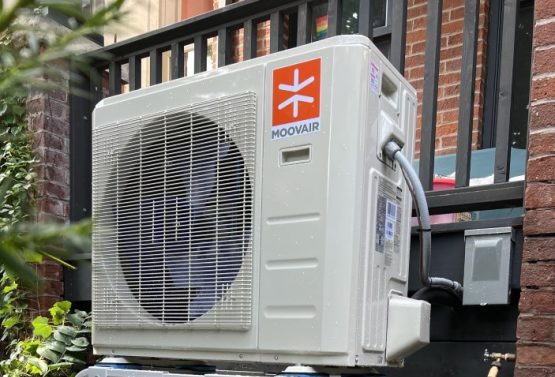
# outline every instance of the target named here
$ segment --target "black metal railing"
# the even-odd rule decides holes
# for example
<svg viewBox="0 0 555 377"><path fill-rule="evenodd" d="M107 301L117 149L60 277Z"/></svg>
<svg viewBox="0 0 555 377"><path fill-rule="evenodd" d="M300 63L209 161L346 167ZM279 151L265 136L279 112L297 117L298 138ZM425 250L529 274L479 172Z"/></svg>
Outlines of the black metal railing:
<svg viewBox="0 0 555 377"><path fill-rule="evenodd" d="M321 5L323 1L297 0L245 0L234 4L104 48L94 54L96 58L91 75L75 83L75 89L91 92L90 99L72 95L71 174L71 216L73 220L90 216L90 115L95 105L103 96L120 94L122 86L122 67L126 66L128 88L132 91L141 87L141 64L147 57L150 62L150 86L162 82L162 54L170 54L170 80L184 76L184 45L194 45L194 73L207 70L208 39L216 37L218 42L217 59L219 67L231 63L234 30L242 29L243 59L255 58L257 51L257 25L263 22L270 22L270 53L311 42L314 38L311 12L315 4ZM495 179L493 184L469 188L476 66L476 57L478 38L479 0L465 0L463 55L462 61L456 163L456 188L448 191L431 192L434 173L436 117L442 14L442 0L428 0L427 33L423 95L420 159L420 177L428 193L431 214L515 207L522 206L524 182L508 182L510 162L509 119L511 96L517 0L505 0L504 4L499 96L496 137L495 166ZM371 0L360 0L358 8L358 33L371 37L399 71L404 74L407 14L407 0L389 0L386 24L374 28ZM327 37L342 33L342 0L328 0L327 5ZM102 85L106 75L108 85ZM285 27L294 32L285 33Z"/></svg>

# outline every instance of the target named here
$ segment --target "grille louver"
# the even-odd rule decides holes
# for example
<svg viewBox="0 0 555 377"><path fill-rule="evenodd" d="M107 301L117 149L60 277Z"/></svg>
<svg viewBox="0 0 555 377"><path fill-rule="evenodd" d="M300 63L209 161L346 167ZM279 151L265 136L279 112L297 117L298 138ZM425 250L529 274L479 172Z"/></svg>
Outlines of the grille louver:
<svg viewBox="0 0 555 377"><path fill-rule="evenodd" d="M252 270L252 240L256 107L256 99L252 92L229 96L149 116L107 125L93 131L93 216L94 220L93 247L93 267L94 321L96 326L175 326L211 328L247 328L251 322Z"/></svg>

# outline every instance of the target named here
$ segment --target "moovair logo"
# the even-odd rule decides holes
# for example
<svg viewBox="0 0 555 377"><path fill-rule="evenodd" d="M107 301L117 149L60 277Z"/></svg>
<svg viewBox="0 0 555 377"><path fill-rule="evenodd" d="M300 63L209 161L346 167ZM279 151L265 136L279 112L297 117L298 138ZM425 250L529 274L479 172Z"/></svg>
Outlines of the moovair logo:
<svg viewBox="0 0 555 377"><path fill-rule="evenodd" d="M273 72L272 113L272 140L293 136L302 135L320 131L321 126L320 119L320 94L321 60L320 58L276 69Z"/></svg>

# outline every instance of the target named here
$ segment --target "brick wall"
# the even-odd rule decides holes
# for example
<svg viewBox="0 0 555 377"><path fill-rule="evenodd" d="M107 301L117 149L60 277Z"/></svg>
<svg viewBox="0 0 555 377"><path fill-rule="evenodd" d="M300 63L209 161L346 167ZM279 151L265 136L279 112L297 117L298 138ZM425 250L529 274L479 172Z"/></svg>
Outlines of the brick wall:
<svg viewBox="0 0 555 377"><path fill-rule="evenodd" d="M521 275L522 292L519 305L520 313L517 326L517 362L515 377L545 377L555 375L555 140L555 54L555 8L552 0L535 0L532 75L531 85L528 146L529 154L525 203L524 231L525 237Z"/></svg>
<svg viewBox="0 0 555 377"><path fill-rule="evenodd" d="M442 30L438 88L438 104L436 138L436 154L440 155L445 154L455 153L457 141L456 137L458 120L458 111L461 63L463 47L464 0L443 0ZM416 141L416 155L418 155L420 144L420 138L422 102L422 95L424 76L424 70L427 12L427 0L408 0L407 25L406 67L405 76L417 90L418 98L418 107ZM484 59L486 51L488 0L481 0L480 8L475 95L472 145L474 150L478 147L480 142L485 76L485 68Z"/></svg>
<svg viewBox="0 0 555 377"><path fill-rule="evenodd" d="M33 91L28 98L27 105L29 126L34 136L34 150L38 160L37 169L37 193L36 202L37 208L36 219L39 223L52 222L66 222L69 217L69 106L67 90L68 86L67 77L60 82L61 88L48 91ZM63 294L63 275L61 266L51 261L47 261L36 267L37 271L44 279L43 290L39 293L35 293L31 299L30 308L44 314L53 303L61 299Z"/></svg>

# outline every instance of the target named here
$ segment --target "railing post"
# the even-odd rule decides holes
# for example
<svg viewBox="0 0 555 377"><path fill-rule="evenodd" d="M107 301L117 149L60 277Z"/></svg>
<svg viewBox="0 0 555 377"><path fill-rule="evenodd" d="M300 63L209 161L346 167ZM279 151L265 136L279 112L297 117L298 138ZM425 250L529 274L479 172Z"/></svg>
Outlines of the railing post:
<svg viewBox="0 0 555 377"><path fill-rule="evenodd" d="M358 33L366 36L371 39L373 38L373 17L371 4L371 0L360 0L359 4L358 21Z"/></svg>
<svg viewBox="0 0 555 377"><path fill-rule="evenodd" d="M229 64L231 55L231 44L230 31L225 27L218 30L218 68Z"/></svg>
<svg viewBox="0 0 555 377"><path fill-rule="evenodd" d="M109 63L109 94L112 95L121 94L121 65L114 61Z"/></svg>
<svg viewBox="0 0 555 377"><path fill-rule="evenodd" d="M178 42L174 42L171 46L171 78L176 79L184 76L184 48L183 44Z"/></svg>
<svg viewBox="0 0 555 377"><path fill-rule="evenodd" d="M328 19L328 24L327 37L330 37L338 35L341 33L341 0L328 0L328 14L327 12Z"/></svg>
<svg viewBox="0 0 555 377"><path fill-rule="evenodd" d="M502 32L502 37L500 59L499 87L496 129L496 147L494 173L494 183L507 182L510 172L510 159L511 155L510 140L510 132L511 110L512 92L513 64L517 14L518 0L504 0Z"/></svg>
<svg viewBox="0 0 555 377"><path fill-rule="evenodd" d="M250 19L245 21L243 26L244 28L243 53L243 59L246 60L256 57L257 47L257 25L254 20Z"/></svg>
<svg viewBox="0 0 555 377"><path fill-rule="evenodd" d="M162 80L162 52L157 49L153 49L150 53L150 86L160 83Z"/></svg>
<svg viewBox="0 0 555 377"><path fill-rule="evenodd" d="M87 75L83 74L72 64L70 70L71 74L70 79L70 191L70 198L69 215L70 221L77 221L91 216L91 181L92 177L91 152L91 113L97 100L97 91ZM90 93L94 96L91 98L87 97L85 93Z"/></svg>
<svg viewBox="0 0 555 377"><path fill-rule="evenodd" d="M394 0L391 7L392 11L392 24L391 41L390 60L396 69L404 76L405 63L406 43L407 4L407 0Z"/></svg>
<svg viewBox="0 0 555 377"><path fill-rule="evenodd" d="M129 90L132 91L141 88L141 59L137 56L133 56L129 58L128 68L129 66Z"/></svg>
<svg viewBox="0 0 555 377"><path fill-rule="evenodd" d="M456 168L455 183L456 187L461 187L468 186L470 177L471 159L471 152L474 110L474 95L476 71L477 40L479 13L479 0L465 0L465 7L463 37L463 55L462 60L460 93L459 100L459 110L457 136Z"/></svg>
<svg viewBox="0 0 555 377"><path fill-rule="evenodd" d="M270 53L278 52L283 49L283 30L284 32L283 23L283 14L279 11L275 11L277 12L272 13L270 17Z"/></svg>
<svg viewBox="0 0 555 377"><path fill-rule="evenodd" d="M201 72L206 71L207 47L207 41L205 37L201 35L194 37L194 73L198 73Z"/></svg>
<svg viewBox="0 0 555 377"><path fill-rule="evenodd" d="M310 25L311 18L310 7L307 1L298 6L297 27L297 46L301 46L310 42L311 32L311 23Z"/></svg>
<svg viewBox="0 0 555 377"><path fill-rule="evenodd" d="M440 46L442 15L442 0L429 0L427 4L427 25L425 55L424 83L423 94L422 119L419 173L420 179L425 190L431 190L433 186L434 163L435 151L436 119L437 113L437 94L439 70Z"/></svg>

